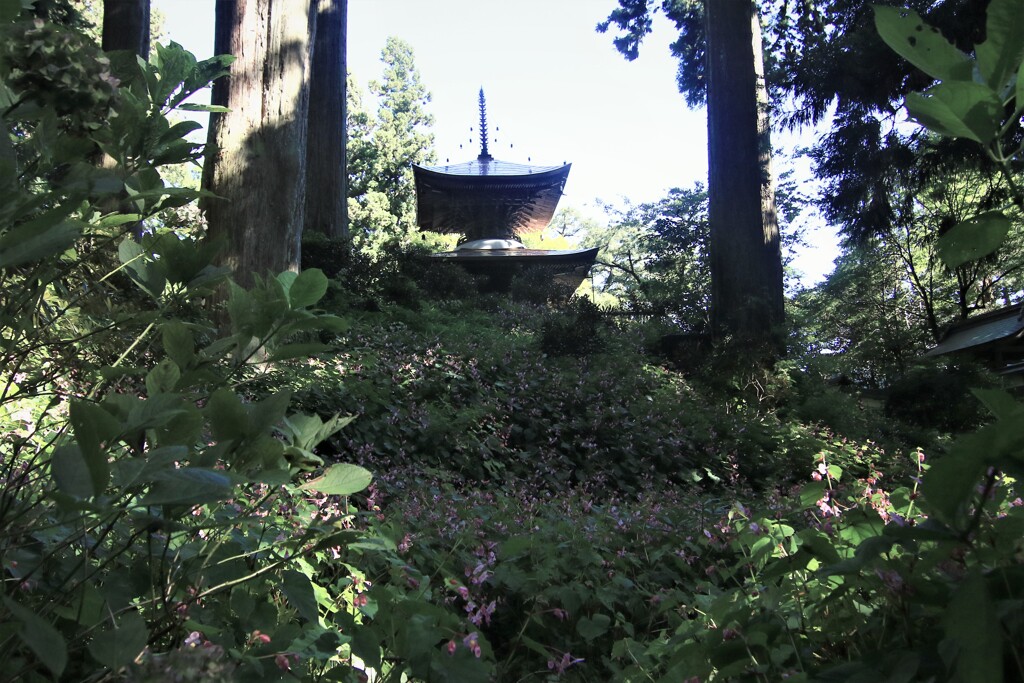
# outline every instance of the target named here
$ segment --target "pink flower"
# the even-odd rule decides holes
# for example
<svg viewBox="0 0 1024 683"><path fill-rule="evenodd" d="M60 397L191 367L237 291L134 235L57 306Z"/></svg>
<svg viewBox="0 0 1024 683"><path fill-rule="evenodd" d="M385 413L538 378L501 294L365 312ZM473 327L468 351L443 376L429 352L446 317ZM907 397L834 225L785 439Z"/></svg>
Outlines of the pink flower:
<svg viewBox="0 0 1024 683"><path fill-rule="evenodd" d="M476 658L481 658L481 649L478 642L478 636L477 632L472 632L463 639L463 643L467 648L471 650Z"/></svg>
<svg viewBox="0 0 1024 683"><path fill-rule="evenodd" d="M266 644L272 641L269 635L265 634L258 630L254 630L251 635L249 640L251 644Z"/></svg>

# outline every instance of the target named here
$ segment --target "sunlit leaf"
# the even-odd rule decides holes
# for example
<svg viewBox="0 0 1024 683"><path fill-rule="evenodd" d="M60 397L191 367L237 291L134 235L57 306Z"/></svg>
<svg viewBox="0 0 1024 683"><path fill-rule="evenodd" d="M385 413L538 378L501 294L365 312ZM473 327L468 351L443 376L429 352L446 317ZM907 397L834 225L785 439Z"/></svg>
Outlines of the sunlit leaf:
<svg viewBox="0 0 1024 683"><path fill-rule="evenodd" d="M941 83L922 93L910 93L906 100L906 107L912 118L931 130L947 136L974 140L982 144L988 144L996 137L1002 123L1003 109L1000 99L993 90L979 83L954 81Z"/></svg>
<svg viewBox="0 0 1024 683"><path fill-rule="evenodd" d="M223 500L233 495L232 481L225 473L203 468L187 467L159 472L154 478L155 482L151 489L141 501L141 505L166 505L170 504L189 505Z"/></svg>
<svg viewBox="0 0 1024 683"><path fill-rule="evenodd" d="M992 0L986 8L986 40L975 47L979 70L986 83L1000 93L1021 66L1024 55L1024 30L1022 30L1021 17L1024 17L1024 0Z"/></svg>
<svg viewBox="0 0 1024 683"><path fill-rule="evenodd" d="M321 270L314 268L301 271L292 283L288 294L292 309L304 308L317 303L326 293L328 285L328 279Z"/></svg>
<svg viewBox="0 0 1024 683"><path fill-rule="evenodd" d="M313 490L330 495L351 495L365 489L372 482L372 473L360 466L344 463L332 465L322 476L303 484L300 488L308 490Z"/></svg>
<svg viewBox="0 0 1024 683"><path fill-rule="evenodd" d="M988 212L971 219L959 223L940 236L937 245L938 252L944 263L952 269L990 254L1002 245L1010 228L1010 220L1000 212Z"/></svg>
<svg viewBox="0 0 1024 683"><path fill-rule="evenodd" d="M936 79L953 79L972 80L972 63L969 57L947 41L937 29L925 23L914 10L875 5L875 24L879 34L890 47L916 67Z"/></svg>

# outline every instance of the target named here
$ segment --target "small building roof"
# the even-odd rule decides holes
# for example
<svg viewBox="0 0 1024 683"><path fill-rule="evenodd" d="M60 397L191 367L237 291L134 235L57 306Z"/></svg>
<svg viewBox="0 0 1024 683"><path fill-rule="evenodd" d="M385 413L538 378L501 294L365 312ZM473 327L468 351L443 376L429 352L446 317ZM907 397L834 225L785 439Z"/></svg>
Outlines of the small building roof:
<svg viewBox="0 0 1024 683"><path fill-rule="evenodd" d="M929 356L937 356L960 351L972 351L986 353L998 352L1000 356L1013 356L1024 352L1024 308L1019 303L957 322L946 331L939 343L924 355Z"/></svg>

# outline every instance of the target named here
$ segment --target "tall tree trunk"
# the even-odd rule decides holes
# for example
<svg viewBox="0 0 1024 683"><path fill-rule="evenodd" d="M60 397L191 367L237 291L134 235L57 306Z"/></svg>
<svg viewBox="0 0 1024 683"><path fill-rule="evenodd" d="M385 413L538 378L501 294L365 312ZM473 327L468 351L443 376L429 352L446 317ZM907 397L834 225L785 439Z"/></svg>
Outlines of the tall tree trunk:
<svg viewBox="0 0 1024 683"><path fill-rule="evenodd" d="M709 205L712 327L716 337L731 336L734 340L751 346L754 353L767 353L771 358L782 351L784 314L783 273L772 176L770 137L759 18L753 0L706 0L709 158Z"/></svg>
<svg viewBox="0 0 1024 683"><path fill-rule="evenodd" d="M301 232L304 227L309 81L315 26L315 6L313 0L216 0L215 54L232 54L236 58L227 77L214 82L212 103L229 107L229 112L212 115L202 185L219 197L203 203L211 237L226 237L224 264L232 269L236 280L245 287L253 282L253 275L298 270L301 256Z"/></svg>
<svg viewBox="0 0 1024 683"><path fill-rule="evenodd" d="M102 48L104 51L131 50L147 61L149 57L150 47L150 0L103 0Z"/></svg>
<svg viewBox="0 0 1024 683"><path fill-rule="evenodd" d="M332 238L348 239L347 202L346 113L347 91L346 48L347 16L348 0L317 0L316 34L310 88L308 143L306 161L306 229L323 233Z"/></svg>

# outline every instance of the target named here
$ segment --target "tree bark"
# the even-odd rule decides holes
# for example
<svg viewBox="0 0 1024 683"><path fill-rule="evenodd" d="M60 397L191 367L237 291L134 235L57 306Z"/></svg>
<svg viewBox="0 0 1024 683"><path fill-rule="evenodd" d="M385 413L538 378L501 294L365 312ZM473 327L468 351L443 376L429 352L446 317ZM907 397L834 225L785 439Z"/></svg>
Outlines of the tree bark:
<svg viewBox="0 0 1024 683"><path fill-rule="evenodd" d="M320 232L331 238L348 240L347 200L346 115L347 87L346 50L347 16L348 0L317 0L316 35L311 74L306 169L306 229Z"/></svg>
<svg viewBox="0 0 1024 683"><path fill-rule="evenodd" d="M751 346L753 351L774 357L782 352L784 313L783 274L771 163L771 149L759 17L752 0L706 0L708 92L710 260L712 285L711 306L713 332L717 338L730 337L739 343Z"/></svg>
<svg viewBox="0 0 1024 683"><path fill-rule="evenodd" d="M150 47L150 0L103 0L102 48L104 51L131 50L148 62Z"/></svg>
<svg viewBox="0 0 1024 683"><path fill-rule="evenodd" d="M211 237L226 237L226 250L222 258L241 286L251 285L254 275L299 269L305 209L307 128L308 124L309 78L315 27L315 8L313 0L216 0L215 53L236 56L228 76L215 82L211 100L231 111L212 115L202 186L218 196L203 203Z"/></svg>

